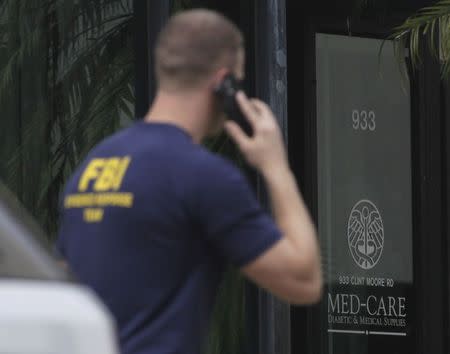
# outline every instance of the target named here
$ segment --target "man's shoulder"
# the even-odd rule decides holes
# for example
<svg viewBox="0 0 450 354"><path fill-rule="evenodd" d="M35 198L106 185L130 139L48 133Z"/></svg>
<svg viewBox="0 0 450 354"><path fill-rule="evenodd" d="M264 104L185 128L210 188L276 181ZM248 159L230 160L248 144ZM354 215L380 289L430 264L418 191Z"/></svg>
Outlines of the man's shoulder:
<svg viewBox="0 0 450 354"><path fill-rule="evenodd" d="M194 153L195 154L194 163L192 167L196 169L203 174L212 177L219 174L233 175L238 174L240 175L240 171L236 164L230 160L216 153L212 152L205 148L199 146Z"/></svg>

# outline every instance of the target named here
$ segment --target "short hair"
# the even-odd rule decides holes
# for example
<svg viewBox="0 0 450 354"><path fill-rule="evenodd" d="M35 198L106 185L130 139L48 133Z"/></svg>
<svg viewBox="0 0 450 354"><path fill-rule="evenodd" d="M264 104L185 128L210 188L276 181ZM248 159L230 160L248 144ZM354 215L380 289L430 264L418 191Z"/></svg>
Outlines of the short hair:
<svg viewBox="0 0 450 354"><path fill-rule="evenodd" d="M171 17L158 36L155 48L155 74L160 88L175 89L184 89L195 88L216 70L223 66L233 70L236 64L239 50L245 45L242 34L236 25L220 14L213 11L201 9L195 9L181 12Z"/></svg>

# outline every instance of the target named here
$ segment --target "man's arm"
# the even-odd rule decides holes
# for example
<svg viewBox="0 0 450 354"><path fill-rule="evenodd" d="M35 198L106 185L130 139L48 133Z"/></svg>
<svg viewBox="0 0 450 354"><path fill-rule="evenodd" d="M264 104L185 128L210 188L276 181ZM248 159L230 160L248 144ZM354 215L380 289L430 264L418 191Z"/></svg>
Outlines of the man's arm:
<svg viewBox="0 0 450 354"><path fill-rule="evenodd" d="M318 243L315 229L288 164L280 130L276 121L269 107L260 101L256 100L248 100L243 93L238 93L238 101L243 111L252 125L254 133L252 137L247 137L233 121L226 122L226 129L228 133L236 142L249 163L259 170L265 180L270 197L275 220L284 237L267 251L253 261L242 268L243 273L258 284L286 301L297 304L315 303L320 299L322 286L322 276Z"/></svg>

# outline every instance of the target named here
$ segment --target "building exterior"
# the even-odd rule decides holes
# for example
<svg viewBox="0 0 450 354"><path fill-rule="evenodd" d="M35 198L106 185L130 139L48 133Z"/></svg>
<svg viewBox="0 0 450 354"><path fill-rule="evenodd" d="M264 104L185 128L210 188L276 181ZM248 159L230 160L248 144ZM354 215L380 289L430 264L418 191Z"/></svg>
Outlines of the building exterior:
<svg viewBox="0 0 450 354"><path fill-rule="evenodd" d="M450 103L448 85L441 78L441 63L423 46L420 67L413 67L408 52L387 39L394 28L418 9L434 2L425 0L329 1L306 4L292 0L250 0L237 2L218 0L124 0L89 2L57 2L49 0L37 11L33 1L4 1L0 1L0 20L13 24L2 35L0 97L5 118L0 123L1 157L0 176L51 235L56 227L58 194L66 178L86 152L100 139L145 113L155 92L151 49L159 29L172 12L185 8L206 7L220 11L238 24L246 37L246 91L268 102L277 116L287 142L291 165L318 227L323 255L323 265L326 285L322 302L313 308L292 307L245 283L245 307L240 298L241 288L232 276L230 297L238 297L237 303L225 298L223 313L232 312L232 318L217 322L215 337L224 340L210 353L313 354L361 354L448 353L450 349L449 263L450 142ZM259 198L267 204L264 188L258 176L250 174Z"/></svg>

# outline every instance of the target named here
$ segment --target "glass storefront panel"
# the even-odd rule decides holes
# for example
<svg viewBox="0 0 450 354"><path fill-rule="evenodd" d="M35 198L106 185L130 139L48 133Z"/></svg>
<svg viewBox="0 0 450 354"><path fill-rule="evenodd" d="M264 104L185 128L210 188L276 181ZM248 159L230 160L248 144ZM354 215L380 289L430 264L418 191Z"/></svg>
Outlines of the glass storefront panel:
<svg viewBox="0 0 450 354"><path fill-rule="evenodd" d="M356 354L385 352L391 354L412 352L413 318L413 303L412 214L410 106L409 82L398 60L392 42L373 39L316 34L318 174L318 223L325 267L326 288L322 304L324 352L336 354Z"/></svg>

